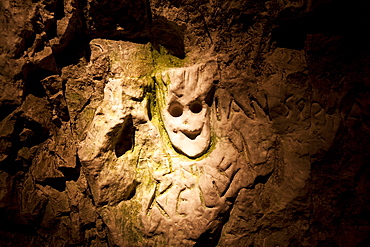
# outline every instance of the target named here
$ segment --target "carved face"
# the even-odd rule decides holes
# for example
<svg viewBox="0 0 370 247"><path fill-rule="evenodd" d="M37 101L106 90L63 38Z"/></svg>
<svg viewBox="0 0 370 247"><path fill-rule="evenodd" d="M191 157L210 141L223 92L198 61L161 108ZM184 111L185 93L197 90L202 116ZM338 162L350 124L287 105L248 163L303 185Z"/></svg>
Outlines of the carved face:
<svg viewBox="0 0 370 247"><path fill-rule="evenodd" d="M210 131L209 112L209 108L204 100L195 99L195 101L185 102L181 99L177 99L175 98L170 101L163 113L163 117L166 129L173 146L178 150L190 157L195 157L204 153L210 145Z"/></svg>
<svg viewBox="0 0 370 247"><path fill-rule="evenodd" d="M211 135L210 130L210 108L206 99L213 85L213 79L214 69L206 69L211 66L201 65L185 68L169 70L164 76L170 79L170 83L168 95L166 101L166 105L162 111L163 122L173 146L178 151L190 157L198 157L205 153L209 147Z"/></svg>

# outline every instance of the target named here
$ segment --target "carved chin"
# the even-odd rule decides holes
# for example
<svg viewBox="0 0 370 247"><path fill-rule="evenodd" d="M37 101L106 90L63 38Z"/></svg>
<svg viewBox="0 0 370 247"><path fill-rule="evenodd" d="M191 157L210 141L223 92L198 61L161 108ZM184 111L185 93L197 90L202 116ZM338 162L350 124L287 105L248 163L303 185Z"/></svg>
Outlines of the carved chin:
<svg viewBox="0 0 370 247"><path fill-rule="evenodd" d="M189 157L194 158L194 157L198 157L205 153L209 146L210 142L210 133L201 129L194 131L182 130L176 133L172 133L170 136L171 141L174 147L179 151Z"/></svg>

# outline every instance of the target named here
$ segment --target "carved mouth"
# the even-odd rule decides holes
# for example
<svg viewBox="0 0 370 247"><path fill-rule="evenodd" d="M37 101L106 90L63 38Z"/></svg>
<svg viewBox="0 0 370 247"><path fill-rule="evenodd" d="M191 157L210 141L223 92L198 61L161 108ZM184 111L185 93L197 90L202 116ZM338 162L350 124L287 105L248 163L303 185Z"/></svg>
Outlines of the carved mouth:
<svg viewBox="0 0 370 247"><path fill-rule="evenodd" d="M182 133L190 139L192 140L196 139L197 136L200 135L200 134L202 130L203 129L199 129L197 130L192 131L186 130L181 130Z"/></svg>

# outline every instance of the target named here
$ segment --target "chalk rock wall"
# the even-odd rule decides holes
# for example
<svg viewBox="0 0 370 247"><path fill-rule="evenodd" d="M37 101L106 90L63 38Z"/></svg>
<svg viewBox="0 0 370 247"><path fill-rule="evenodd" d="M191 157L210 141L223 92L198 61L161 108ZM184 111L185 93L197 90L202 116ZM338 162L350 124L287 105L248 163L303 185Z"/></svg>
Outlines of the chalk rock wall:
<svg viewBox="0 0 370 247"><path fill-rule="evenodd" d="M42 0L38 1L1 1L0 9L0 161L0 245L5 246L364 246L369 245L369 158L369 40L364 32L369 22L367 1L357 1L349 6L343 1L205 1L179 0L157 1L113 1ZM202 151L192 155L190 146L209 128L209 142L200 142ZM185 120L188 114L196 116Z"/></svg>

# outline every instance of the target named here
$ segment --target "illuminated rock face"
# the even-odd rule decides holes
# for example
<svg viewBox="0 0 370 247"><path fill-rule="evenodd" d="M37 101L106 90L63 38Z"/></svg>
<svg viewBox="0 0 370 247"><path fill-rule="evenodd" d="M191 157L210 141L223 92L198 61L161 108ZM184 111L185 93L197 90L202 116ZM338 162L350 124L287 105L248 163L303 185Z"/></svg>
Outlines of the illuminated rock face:
<svg viewBox="0 0 370 247"><path fill-rule="evenodd" d="M150 245L163 243L167 246L193 246L202 235L212 233L207 239L213 244L218 241L224 218L230 213L233 200L241 189L252 186L258 174L254 170L245 152L239 152L234 143L220 133L215 136L211 147L211 129L216 129L218 133L221 126L231 128L230 123L219 121L217 115L214 100L215 86L219 79L216 62L211 61L196 65L179 68L165 68L160 75L169 90L161 91L164 87L157 85L152 95L157 95L157 104L148 110L149 99L144 89L147 82L144 78L156 64L152 64L148 46L126 42L102 40L94 40L90 43L93 57L104 54L117 59L111 62L111 76L105 85L103 99L98 105L92 120L86 131L86 137L79 145L78 154L93 196L97 211L111 232L114 243L120 246L135 245L139 243ZM141 58L136 57L138 51L144 54ZM177 137L179 131L183 137ZM147 80L153 80L148 75ZM164 94L164 99L158 98ZM166 142L168 134L170 141Z"/></svg>
<svg viewBox="0 0 370 247"><path fill-rule="evenodd" d="M166 99L166 105L161 112L164 125L173 146L180 152L190 157L197 157L205 153L210 145L211 138L210 121L210 109L213 99L212 90L214 86L213 82L218 80L216 67L217 65L214 61L207 64L197 65L191 67L175 69L170 70L163 74L162 78L169 83L168 93Z"/></svg>
<svg viewBox="0 0 370 247"><path fill-rule="evenodd" d="M369 48L366 35L369 19L367 1L357 1L349 7L337 1L252 1L227 0L223 1L121 0L82 1L71 0L15 1L3 0L0 5L0 185L0 246L159 246L354 246L369 246L370 168L368 164L370 140L369 116L370 102Z"/></svg>
<svg viewBox="0 0 370 247"><path fill-rule="evenodd" d="M229 138L235 111L230 109L228 115L224 115L222 106L226 98L215 89L219 80L219 73L216 62L212 61L180 68L162 68L151 59L150 46L119 41L99 40L91 40L92 58L105 54L111 61L110 67L111 75L105 84L103 97L97 107L90 124L87 128L84 140L80 142L78 154L94 199L97 211L111 232L114 243L120 246L134 245L140 243L150 245L162 243L169 246L192 246L204 238L210 244L215 244L219 239L224 220L230 213L233 201L241 189L252 187L257 176L271 172L272 166L267 166L261 171L256 172L246 150L238 150L238 143L244 143L243 137L239 136ZM153 80L150 74L153 69L162 70L157 79ZM156 83L155 93L146 88L148 83ZM265 153L261 159L268 159L271 154ZM267 120L265 115L259 124ZM268 139L274 138L270 132ZM213 102L217 99L218 105Z"/></svg>
<svg viewBox="0 0 370 247"><path fill-rule="evenodd" d="M168 246L192 246L200 241L205 241L203 245L214 245L219 240L223 222L230 212L232 205L232 201L236 196L240 189L250 187L254 182L257 173L251 168L244 156L239 154L230 141L220 140L217 144L213 152L206 158L200 161L185 160L181 157L171 156L167 156L166 162L170 162L172 166L167 172L157 173L154 174L157 183L149 197L151 198L150 202L143 213L142 220L146 235L156 243L162 238Z"/></svg>

